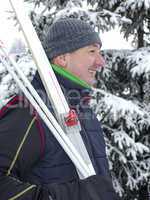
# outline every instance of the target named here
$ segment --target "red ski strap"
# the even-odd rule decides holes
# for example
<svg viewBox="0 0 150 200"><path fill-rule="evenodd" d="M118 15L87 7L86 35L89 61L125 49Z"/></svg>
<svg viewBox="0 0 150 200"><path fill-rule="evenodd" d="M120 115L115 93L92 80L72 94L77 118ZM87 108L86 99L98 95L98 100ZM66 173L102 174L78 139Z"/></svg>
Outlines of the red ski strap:
<svg viewBox="0 0 150 200"><path fill-rule="evenodd" d="M70 110L68 115L65 119L65 122L68 127L77 125L78 123L78 117L75 110L71 109L73 110Z"/></svg>

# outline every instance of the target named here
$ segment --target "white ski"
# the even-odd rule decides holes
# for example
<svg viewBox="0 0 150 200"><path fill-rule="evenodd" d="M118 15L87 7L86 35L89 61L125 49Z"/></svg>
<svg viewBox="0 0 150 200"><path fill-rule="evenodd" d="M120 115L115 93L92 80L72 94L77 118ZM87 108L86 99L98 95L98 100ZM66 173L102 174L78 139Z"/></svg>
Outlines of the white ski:
<svg viewBox="0 0 150 200"><path fill-rule="evenodd" d="M78 171L82 176L80 177L88 177L89 175L89 170L86 165L84 161L74 147L67 136L64 132L61 127L46 106L41 98L31 84L27 78L19 68L16 63L9 55L4 47L0 45L0 49L2 52L2 58L0 58L1 62L5 66L7 70L12 76L15 81L18 85L29 101L34 107L35 109L43 120L49 129L56 138L62 147L68 155L75 165L78 170Z"/></svg>
<svg viewBox="0 0 150 200"><path fill-rule="evenodd" d="M42 81L46 90L48 96L51 102L55 112L57 119L68 137L73 145L80 154L82 157L87 166L88 175L86 176L94 175L95 173L93 166L84 144L82 138L80 134L80 127L79 120L77 125L71 126L67 126L65 122L65 119L69 116L70 110L70 109L64 96L62 92L59 84L52 69L39 39L37 35L29 18L24 11L24 8L22 0L9 0L14 11L16 15L18 21L21 27L21 29L28 45L39 72ZM81 178L85 178L85 174L84 176L79 173L79 174Z"/></svg>

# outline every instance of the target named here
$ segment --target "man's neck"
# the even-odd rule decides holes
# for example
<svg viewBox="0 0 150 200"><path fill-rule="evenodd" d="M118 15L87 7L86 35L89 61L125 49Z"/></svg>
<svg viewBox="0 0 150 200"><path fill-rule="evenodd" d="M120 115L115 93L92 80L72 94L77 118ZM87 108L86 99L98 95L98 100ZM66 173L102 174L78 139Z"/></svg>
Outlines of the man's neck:
<svg viewBox="0 0 150 200"><path fill-rule="evenodd" d="M76 76L72 74L72 73L65 69L57 65L53 64L52 65L52 66L55 72L56 72L60 75L66 78L79 85L83 87L83 88L90 89L91 87L91 86L87 84L87 83Z"/></svg>

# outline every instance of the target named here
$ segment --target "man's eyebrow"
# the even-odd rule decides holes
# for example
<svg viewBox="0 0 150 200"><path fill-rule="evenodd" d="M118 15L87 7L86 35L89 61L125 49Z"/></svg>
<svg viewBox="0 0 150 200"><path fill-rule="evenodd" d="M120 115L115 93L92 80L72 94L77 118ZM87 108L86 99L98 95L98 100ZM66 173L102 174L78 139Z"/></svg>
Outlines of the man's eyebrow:
<svg viewBox="0 0 150 200"><path fill-rule="evenodd" d="M100 49L100 45L98 44L93 44L87 47L89 48L96 47Z"/></svg>

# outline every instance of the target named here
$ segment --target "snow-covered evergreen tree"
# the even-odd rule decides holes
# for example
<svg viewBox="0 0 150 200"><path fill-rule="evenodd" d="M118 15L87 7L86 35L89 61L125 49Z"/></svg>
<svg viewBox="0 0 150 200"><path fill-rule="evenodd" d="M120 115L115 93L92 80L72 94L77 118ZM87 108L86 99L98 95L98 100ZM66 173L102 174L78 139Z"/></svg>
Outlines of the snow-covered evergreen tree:
<svg viewBox="0 0 150 200"><path fill-rule="evenodd" d="M132 23L130 24L123 24L122 26L122 30L127 38L131 35L134 35L134 42L136 47L138 48L150 45L150 4L150 0L125 0L127 1L122 1L121 3L116 10L116 12L122 15L127 17L127 18L131 19Z"/></svg>
<svg viewBox="0 0 150 200"><path fill-rule="evenodd" d="M41 12L36 13L36 9L30 13L31 18L38 32L41 39L47 26L51 24L59 10L64 13L68 16L76 17L80 17L86 20L91 20L92 23L94 17L94 23L97 27L99 31L109 30L115 26L115 25L119 24L124 35L127 39L130 35L134 36L133 40L133 44L138 48L146 46L149 46L150 42L150 36L149 32L150 28L150 17L149 19L150 11L150 0L126 0L122 1L118 0L113 0L109 1L105 0L100 1L96 0L77 0L79 1L72 0L55 1L57 0L50 1L42 0L43 1L35 0L25 0L30 3L34 3L35 7L41 7ZM85 7L86 4L88 7L88 11Z"/></svg>
<svg viewBox="0 0 150 200"><path fill-rule="evenodd" d="M35 0L26 0L26 2L31 3L35 5L35 9L31 10L30 14L33 24L35 27L41 40L43 40L43 38L47 29L47 27L53 23L53 20L64 17L72 17L79 18L88 22L92 24L96 27L97 27L98 31L107 31L109 30L119 23L131 23L131 21L117 13L115 13L113 9L114 3L110 3L106 3L108 1L104 1L97 3L96 1L74 0L55 1L57 0L50 1L42 0L43 1ZM110 6L108 7L107 8L107 4Z"/></svg>
<svg viewBox="0 0 150 200"><path fill-rule="evenodd" d="M95 11L105 9L120 15L122 16L121 20L119 24L121 26L121 30L124 34L127 39L130 35L134 36L133 42L135 46L135 47L140 48L140 47L149 46L150 42L150 33L149 35L150 29L150 16L149 18L150 12L150 0L123 0L125 1L117 0L113 0L109 1L105 0L100 1L96 0L86 0L89 4L93 5Z"/></svg>
<svg viewBox="0 0 150 200"><path fill-rule="evenodd" d="M19 93L20 91L19 87L18 86L13 79L11 75L7 72L6 68L3 64L2 60L8 60L2 55L0 55L0 109L4 106L7 101L13 96ZM14 51L12 55L11 53L10 55L17 63L17 65L23 72L28 78L30 81L32 80L34 75L36 71L36 67L31 56L28 52L22 52L20 55L20 52L15 52L15 56L14 53ZM13 43L14 50L15 49L16 49L14 45Z"/></svg>
<svg viewBox="0 0 150 200"><path fill-rule="evenodd" d="M96 90L96 97L92 105L100 120L103 126L107 145L110 164L112 171L113 178L116 190L123 196L123 199L140 199L139 191L141 191L141 187L145 184L144 192L147 193L146 189L148 180L150 176L149 172L150 168L150 138L149 133L150 127L149 106L147 103L148 95L145 91L149 82L150 63L149 58L149 49L140 49L140 50L131 52L129 51L105 51L104 55L107 61L107 66L101 70L98 75L99 85L100 90ZM142 198L147 200L146 196Z"/></svg>
<svg viewBox="0 0 150 200"><path fill-rule="evenodd" d="M149 49L145 48L134 51L104 51L104 56L108 65L97 74L98 84L99 89L96 89L91 104L103 126L107 147L108 156L113 179L114 187L123 200L140 200L140 195L139 193L141 186L146 185L149 177L150 165L150 138L149 134L150 126L150 122L149 85L150 87L149 78L150 65L149 60ZM42 41L47 27L57 18L66 16L69 17L76 17L87 21L97 27L97 30L108 30L116 24L125 22L128 29L129 25L132 22L123 17L125 16L134 21L129 11L128 16L122 6L124 5L138 4L137 1L121 1L117 0L105 1L87 0L86 4L90 4L87 9L84 2L79 0L61 0L58 1L54 0L50 1L44 0L26 0L26 2L31 3L36 7L29 12L34 25ZM8 98L19 90L5 70L5 69L0 62L0 90L1 100ZM32 78L36 68L30 56L27 51L24 55L17 60L18 64L28 76ZM149 2L149 0L140 0L139 2Z"/></svg>

